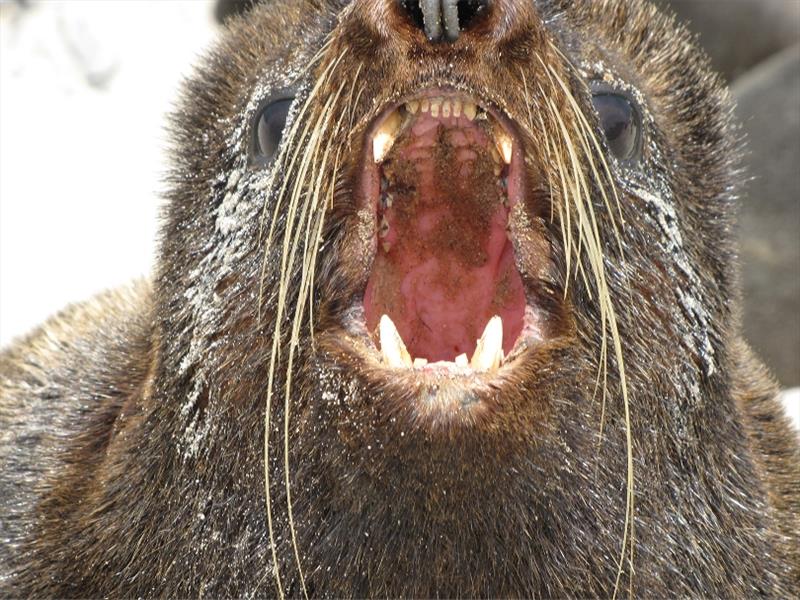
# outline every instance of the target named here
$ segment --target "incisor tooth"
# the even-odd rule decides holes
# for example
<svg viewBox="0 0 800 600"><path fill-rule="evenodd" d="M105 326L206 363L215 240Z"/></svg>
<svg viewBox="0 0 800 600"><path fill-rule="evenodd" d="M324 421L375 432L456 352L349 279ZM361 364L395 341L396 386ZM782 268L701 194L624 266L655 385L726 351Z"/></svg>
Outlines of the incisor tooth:
<svg viewBox="0 0 800 600"><path fill-rule="evenodd" d="M413 100L406 103L406 110L410 113L415 115L418 111L420 106L419 101Z"/></svg>
<svg viewBox="0 0 800 600"><path fill-rule="evenodd" d="M475 119L477 114L477 107L474 103L470 102L464 102L463 109L463 114L471 121Z"/></svg>
<svg viewBox="0 0 800 600"><path fill-rule="evenodd" d="M402 123L402 118L398 111L394 111L389 115L376 133L373 138L373 154L374 162L379 163L383 161L394 143L401 127Z"/></svg>
<svg viewBox="0 0 800 600"><path fill-rule="evenodd" d="M477 341L477 345L471 361L471 367L477 371L488 371L497 369L502 361L503 357L503 325L501 317L497 316L493 316L488 322L483 333L481 338Z"/></svg>
<svg viewBox="0 0 800 600"><path fill-rule="evenodd" d="M426 113L429 112L430 108L430 101L427 97L421 101L421 103L420 108L422 113Z"/></svg>
<svg viewBox="0 0 800 600"><path fill-rule="evenodd" d="M428 359L418 357L414 359L413 366L416 368L422 368L428 365Z"/></svg>
<svg viewBox="0 0 800 600"><path fill-rule="evenodd" d="M460 99L455 99L452 103L453 110L452 111L453 117L457 118L461 116L462 110L462 103Z"/></svg>
<svg viewBox="0 0 800 600"><path fill-rule="evenodd" d="M379 333L381 349L382 354L387 365L394 368L406 368L412 366L412 361L401 337L394 324L387 315L382 315L379 326Z"/></svg>
<svg viewBox="0 0 800 600"><path fill-rule="evenodd" d="M459 367L464 367L464 368L469 366L469 360L466 354L461 354L455 358L455 364Z"/></svg>
<svg viewBox="0 0 800 600"><path fill-rule="evenodd" d="M442 98L432 98L430 104L430 113L433 118L438 118L443 101Z"/></svg>
<svg viewBox="0 0 800 600"><path fill-rule="evenodd" d="M444 100L442 104L442 116L445 118L449 118L451 114L451 104L449 100Z"/></svg>

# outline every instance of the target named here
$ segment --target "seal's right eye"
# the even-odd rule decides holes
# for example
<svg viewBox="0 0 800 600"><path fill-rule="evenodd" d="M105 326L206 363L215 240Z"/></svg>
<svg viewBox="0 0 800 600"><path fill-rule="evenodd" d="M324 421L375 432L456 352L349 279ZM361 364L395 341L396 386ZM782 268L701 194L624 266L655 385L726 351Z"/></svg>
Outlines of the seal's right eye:
<svg viewBox="0 0 800 600"><path fill-rule="evenodd" d="M253 130L253 163L261 165L266 164L272 160L276 154L280 144L286 124L289 112L294 98L283 98L269 103L258 113Z"/></svg>

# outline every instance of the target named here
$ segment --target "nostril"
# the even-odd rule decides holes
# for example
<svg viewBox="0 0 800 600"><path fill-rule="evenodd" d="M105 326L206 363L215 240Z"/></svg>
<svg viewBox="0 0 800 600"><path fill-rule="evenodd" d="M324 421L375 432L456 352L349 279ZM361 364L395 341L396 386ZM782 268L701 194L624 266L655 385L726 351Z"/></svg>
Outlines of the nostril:
<svg viewBox="0 0 800 600"><path fill-rule="evenodd" d="M461 32L472 26L485 11L491 0L397 0L398 4L415 26L424 31L429 40L434 42L445 41L453 42L458 38Z"/></svg>
<svg viewBox="0 0 800 600"><path fill-rule="evenodd" d="M458 20L459 26L462 31L467 29L473 25L482 14L484 14L489 3L488 0L460 0L457 2L458 14Z"/></svg>
<svg viewBox="0 0 800 600"><path fill-rule="evenodd" d="M425 30L424 16L422 8L420 4L420 0L399 0L400 5L406 12L412 23L421 30Z"/></svg>

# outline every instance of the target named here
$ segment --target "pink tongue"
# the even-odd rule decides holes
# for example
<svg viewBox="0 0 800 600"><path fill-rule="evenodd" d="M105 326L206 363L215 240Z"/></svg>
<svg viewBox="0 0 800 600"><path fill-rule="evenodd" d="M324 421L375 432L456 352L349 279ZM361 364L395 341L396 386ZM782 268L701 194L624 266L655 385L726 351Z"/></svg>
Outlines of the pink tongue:
<svg viewBox="0 0 800 600"><path fill-rule="evenodd" d="M503 205L504 193L488 147L489 142L482 130L463 118L443 122L424 114L415 123L413 131L397 142L383 168L391 201L391 208L378 203L378 221L388 223L379 235L378 248L364 300L367 325L370 331L376 331L381 316L386 313L394 322L412 357L426 358L430 361L451 360L463 353L471 356L487 322L493 315L501 315L504 326L504 352L509 353L522 329L525 301L521 278L514 263L513 248L506 235L508 209Z"/></svg>

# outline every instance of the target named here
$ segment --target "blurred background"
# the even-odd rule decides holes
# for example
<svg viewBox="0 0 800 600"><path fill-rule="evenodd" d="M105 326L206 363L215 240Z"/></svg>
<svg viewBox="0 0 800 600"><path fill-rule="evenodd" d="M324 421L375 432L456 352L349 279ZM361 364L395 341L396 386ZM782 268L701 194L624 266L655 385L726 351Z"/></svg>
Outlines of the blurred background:
<svg viewBox="0 0 800 600"><path fill-rule="evenodd" d="M165 114L172 106L179 83L229 15L247 7L250 1L222 0L0 0L0 347L21 335L67 304L148 274L153 260L166 155ZM745 328L747 336L785 388L800 387L800 0L655 0L678 14L699 37L717 69L731 85L749 146L746 160L749 182L743 199L740 223ZM786 404L800 416L800 396Z"/></svg>

